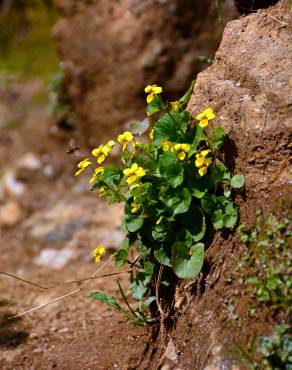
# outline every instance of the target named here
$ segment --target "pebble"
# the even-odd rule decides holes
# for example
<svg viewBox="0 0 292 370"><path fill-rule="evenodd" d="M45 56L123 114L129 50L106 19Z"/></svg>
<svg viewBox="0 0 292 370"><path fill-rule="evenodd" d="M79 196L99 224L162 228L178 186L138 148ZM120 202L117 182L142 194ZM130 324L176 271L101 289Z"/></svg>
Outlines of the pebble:
<svg viewBox="0 0 292 370"><path fill-rule="evenodd" d="M43 266L48 267L54 269L60 269L67 265L74 257L76 255L74 250L68 248L64 248L60 250L55 249L51 248L44 248L46 249L42 250L40 254L34 258L34 263L39 266Z"/></svg>
<svg viewBox="0 0 292 370"><path fill-rule="evenodd" d="M4 189L10 194L16 196L21 196L25 192L25 188L24 184L16 180L16 177L14 172L13 171L9 171L4 174L2 182L3 184Z"/></svg>
<svg viewBox="0 0 292 370"><path fill-rule="evenodd" d="M23 155L17 164L17 167L36 171L37 170L41 168L42 164L40 160L34 153L30 152Z"/></svg>
<svg viewBox="0 0 292 370"><path fill-rule="evenodd" d="M0 225L5 226L12 226L16 224L21 220L22 216L22 211L18 204L13 201L11 201L0 207Z"/></svg>

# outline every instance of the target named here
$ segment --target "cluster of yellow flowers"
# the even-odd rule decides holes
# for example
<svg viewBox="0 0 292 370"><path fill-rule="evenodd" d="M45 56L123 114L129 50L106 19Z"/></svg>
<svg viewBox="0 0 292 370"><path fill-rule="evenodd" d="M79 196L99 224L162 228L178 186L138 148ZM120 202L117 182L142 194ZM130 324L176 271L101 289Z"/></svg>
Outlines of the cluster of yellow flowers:
<svg viewBox="0 0 292 370"><path fill-rule="evenodd" d="M169 151L176 152L179 159L182 161L186 158L186 153L189 152L190 148L190 145L188 144L183 144L177 143L179 144L174 144L170 141L165 141L162 143L162 147L163 151Z"/></svg>
<svg viewBox="0 0 292 370"><path fill-rule="evenodd" d="M195 163L196 167L200 169L198 171L200 176L204 176L207 172L208 167L210 166L212 162L212 158L207 158L207 155L212 151L208 150L204 150L196 154L196 158Z"/></svg>
<svg viewBox="0 0 292 370"><path fill-rule="evenodd" d="M89 167L92 167L93 174L89 182L91 183L95 181L100 174L104 172L105 168L101 164L106 160L115 144L116 144L114 140L109 140L106 144L92 150L92 155L97 158L95 159L99 166L94 169L92 161L86 158L78 163L75 175L76 176L80 174ZM137 187L141 187L139 183L134 183L146 175L146 171L136 163L133 163L130 168L126 168L122 171L126 178L126 183L130 185L130 190ZM191 148L189 144L183 143L177 143L175 144L170 141L164 141L162 144L163 151L170 151L176 154L180 161L184 161ZM206 150L202 150L196 154L195 165L198 169L199 176L204 176L207 172L208 168L212 163L212 156L208 156L212 151L208 149ZM199 121L198 125L203 128L204 128L210 123L208 122L216 117L212 108L208 108L196 115L195 119ZM129 131L126 131L122 134L118 135L117 141L122 147L122 151L124 151L129 143L134 140L132 150L135 150L135 148L138 143L135 142L133 134ZM153 100L154 96L162 93L162 88L155 84L153 85L149 85L145 88L145 92L148 94L146 98L147 103L150 104ZM96 263L99 263L106 250L104 246L97 246L94 251L93 254ZM178 112L181 108L181 101L170 102L170 107L172 112ZM140 210L135 198L131 205L131 212L135 213ZM99 194L101 197L106 195L107 190L103 186L99 188ZM149 138L153 141L154 128L152 128L149 134ZM158 225L162 221L162 216L157 222Z"/></svg>
<svg viewBox="0 0 292 370"><path fill-rule="evenodd" d="M126 183L130 184L141 178L146 175L146 174L145 170L141 167L139 167L137 163L133 163L131 167L123 170L123 174L127 177Z"/></svg>
<svg viewBox="0 0 292 370"><path fill-rule="evenodd" d="M116 143L112 140L110 140L104 145L100 145L99 147L92 150L92 155L95 157L97 157L97 162L98 164L102 164L108 156L110 153L111 149L115 144Z"/></svg>
<svg viewBox="0 0 292 370"><path fill-rule="evenodd" d="M177 152L178 157L182 162L185 159L187 151L188 153L190 149L190 145L188 144L175 144L174 147L173 146L175 152Z"/></svg>

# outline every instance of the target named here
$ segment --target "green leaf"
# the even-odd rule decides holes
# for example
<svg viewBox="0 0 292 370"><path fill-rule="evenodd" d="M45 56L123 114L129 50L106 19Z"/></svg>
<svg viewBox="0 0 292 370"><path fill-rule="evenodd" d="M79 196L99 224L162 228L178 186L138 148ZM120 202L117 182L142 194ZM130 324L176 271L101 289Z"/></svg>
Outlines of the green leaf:
<svg viewBox="0 0 292 370"><path fill-rule="evenodd" d="M161 98L157 95L156 94L153 98L153 99L149 105L147 107L147 116L150 116L160 111L163 107L163 103Z"/></svg>
<svg viewBox="0 0 292 370"><path fill-rule="evenodd" d="M128 260L128 251L124 250L125 249L121 249L115 253L115 265L118 269L119 268L126 264Z"/></svg>
<svg viewBox="0 0 292 370"><path fill-rule="evenodd" d="M175 188L180 185L183 181L183 175L184 171L182 166L178 159L176 157L172 152L164 152L160 157L158 166L159 170L160 176L166 178L171 186Z"/></svg>
<svg viewBox="0 0 292 370"><path fill-rule="evenodd" d="M162 142L167 141L176 141L177 135L177 129L178 129L176 121L172 119L172 118L169 114L165 114L158 120L155 126L153 136L153 143L156 145L160 145Z"/></svg>
<svg viewBox="0 0 292 370"><path fill-rule="evenodd" d="M223 217L224 226L228 228L233 228L235 225L237 221L238 217L238 212L236 207L233 202L229 202L225 208L225 213Z"/></svg>
<svg viewBox="0 0 292 370"><path fill-rule="evenodd" d="M214 182L214 183L218 183L223 182L230 181L230 174L227 169L225 165L222 163L217 163L216 165L211 168L211 177Z"/></svg>
<svg viewBox="0 0 292 370"><path fill-rule="evenodd" d="M155 170L156 168L156 164L153 157L147 154L143 153L136 156L135 157L135 163L136 163L140 166L146 170L148 170L147 173L150 171L151 172Z"/></svg>
<svg viewBox="0 0 292 370"><path fill-rule="evenodd" d="M179 129L180 132L181 130L184 134L186 132L187 128L191 121L191 116L190 112L186 111L182 111L184 112L169 112L169 114L174 121L176 122L177 126Z"/></svg>
<svg viewBox="0 0 292 370"><path fill-rule="evenodd" d="M212 214L218 208L216 196L214 195L210 195L206 194L201 200L201 203L203 210L209 214Z"/></svg>
<svg viewBox="0 0 292 370"><path fill-rule="evenodd" d="M220 21L222 28L224 28L224 22L222 8L221 4L221 0L216 0L215 7L216 5L216 13Z"/></svg>
<svg viewBox="0 0 292 370"><path fill-rule="evenodd" d="M129 232L135 232L141 228L143 224L143 218L138 215L126 215L126 219L125 217L126 223L126 227Z"/></svg>
<svg viewBox="0 0 292 370"><path fill-rule="evenodd" d="M166 250L166 246L164 244L160 244L159 247L156 248L154 252L154 255L158 262L162 264L162 265L171 266L170 260L169 251Z"/></svg>
<svg viewBox="0 0 292 370"><path fill-rule="evenodd" d="M174 271L178 277L185 279L192 279L196 277L200 272L202 268L204 260L204 243L198 243L194 245L189 249L181 242L175 242L172 247L172 256L171 261Z"/></svg>
<svg viewBox="0 0 292 370"><path fill-rule="evenodd" d="M187 229L190 233L192 236L194 242L196 242L200 240L204 237L206 229L205 219L204 214L200 207L195 204L192 204L188 212L179 216L179 221L182 226L183 229Z"/></svg>
<svg viewBox="0 0 292 370"><path fill-rule="evenodd" d="M187 247L191 247L191 244L192 246L194 240L193 239L192 234L186 229L182 229L184 230L180 230L177 235L177 240L184 243Z"/></svg>
<svg viewBox="0 0 292 370"><path fill-rule="evenodd" d="M154 240L162 242L165 241L169 240L171 235L168 229L163 225L156 225L156 226L152 231L152 236Z"/></svg>
<svg viewBox="0 0 292 370"><path fill-rule="evenodd" d="M142 300L139 306L140 310L140 311L144 312L153 301L155 301L156 297L154 296L149 296L148 298L143 301Z"/></svg>
<svg viewBox="0 0 292 370"><path fill-rule="evenodd" d="M116 165L112 164L105 168L105 170L103 174L103 181L110 187L116 190L117 190L119 183L120 185L121 177L121 172Z"/></svg>
<svg viewBox="0 0 292 370"><path fill-rule="evenodd" d="M139 122L132 123L130 126L131 131L134 135L138 135L140 136L147 131L150 125L150 121L148 117L145 118L145 119Z"/></svg>
<svg viewBox="0 0 292 370"><path fill-rule="evenodd" d="M211 141L210 143L213 148L218 149L223 145L225 138L225 133L223 128L219 127L218 127L213 130Z"/></svg>
<svg viewBox="0 0 292 370"><path fill-rule="evenodd" d="M172 210L174 216L175 215L189 211L188 210L191 202L191 195L188 190L187 188L175 188L177 189L170 188L162 189L159 195L159 199L168 207Z"/></svg>
<svg viewBox="0 0 292 370"><path fill-rule="evenodd" d="M196 82L196 80L193 80L191 84L191 85L187 91L179 100L181 104L187 105L189 101L193 91L194 86Z"/></svg>
<svg viewBox="0 0 292 370"><path fill-rule="evenodd" d="M207 141L208 139L205 133L204 134L204 129L198 125L197 124L194 128L195 131L194 136L193 142L190 153L188 154L190 155L194 154L197 150L198 145L203 141Z"/></svg>
<svg viewBox="0 0 292 370"><path fill-rule="evenodd" d="M118 268L124 265L128 260L128 254L130 243L130 239L127 237L125 237L122 243L120 248L115 254L115 266Z"/></svg>
<svg viewBox="0 0 292 370"><path fill-rule="evenodd" d="M212 222L215 229L220 229L224 227L224 225L223 214L222 209L217 209L219 210L214 211L212 215Z"/></svg>
<svg viewBox="0 0 292 370"><path fill-rule="evenodd" d="M256 277L251 277L247 279L246 278L246 283L253 284L253 285L257 285L259 281L258 280Z"/></svg>
<svg viewBox="0 0 292 370"><path fill-rule="evenodd" d="M109 297L106 293L100 292L89 293L89 298L91 299L100 301L115 309L121 310L119 309L121 309L120 305L116 302L116 298L112 296L113 297Z"/></svg>
<svg viewBox="0 0 292 370"><path fill-rule="evenodd" d="M237 174L233 176L231 180L231 187L237 189L242 188L244 184L245 180L244 176L241 174Z"/></svg>
<svg viewBox="0 0 292 370"><path fill-rule="evenodd" d="M214 184L211 178L207 175L203 177L201 177L197 174L193 174L192 176L188 176L187 179L187 185L189 190L193 196L200 199L201 198L211 189Z"/></svg>
<svg viewBox="0 0 292 370"><path fill-rule="evenodd" d="M154 265L150 262L149 261L144 264L144 270L140 271L136 276L134 280L130 286L130 288L132 292L133 298L139 301L141 300L147 291L148 290L148 286L151 280L153 273Z"/></svg>

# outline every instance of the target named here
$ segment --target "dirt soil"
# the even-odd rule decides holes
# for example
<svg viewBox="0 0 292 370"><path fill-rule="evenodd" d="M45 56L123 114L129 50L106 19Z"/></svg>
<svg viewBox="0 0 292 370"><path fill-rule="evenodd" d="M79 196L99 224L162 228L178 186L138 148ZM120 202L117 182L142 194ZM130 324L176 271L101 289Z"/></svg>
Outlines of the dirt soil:
<svg viewBox="0 0 292 370"><path fill-rule="evenodd" d="M99 201L94 193L88 194L88 183L73 177L76 162L80 158L66 154L71 133L59 132L46 112L46 105L37 98L43 91L44 87L37 80L23 84L1 81L1 108L2 118L0 130L1 145L0 150L1 157L0 242L1 255L0 262L0 271L4 271L45 286L90 276L96 271L96 266L91 257L92 251L96 245L103 242L114 250L121 239L119 228L122 211L118 208L111 208ZM90 301L87 297L88 292L101 290L113 295L118 295L116 277L126 288L129 278L127 273L115 277L103 278L93 281L86 290L16 320L7 320L12 316L32 307L42 304L80 287L80 283L49 290L43 290L20 282L6 276L0 275L0 370L66 369L70 370L91 369L133 369L143 356L148 337L148 329L128 324L124 318L106 307L102 303ZM35 258L48 247L56 251L69 250L69 257L63 267L53 266L48 257L43 256L41 265ZM104 273L116 271L112 262L105 268ZM34 169L30 168L37 160L40 164ZM11 171L17 182L11 184ZM17 194L20 185L25 188Z"/></svg>

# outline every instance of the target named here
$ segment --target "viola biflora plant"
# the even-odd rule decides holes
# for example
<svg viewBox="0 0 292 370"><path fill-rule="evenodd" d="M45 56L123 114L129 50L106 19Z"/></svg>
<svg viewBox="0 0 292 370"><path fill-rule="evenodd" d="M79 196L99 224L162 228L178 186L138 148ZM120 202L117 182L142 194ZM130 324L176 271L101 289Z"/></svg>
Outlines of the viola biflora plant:
<svg viewBox="0 0 292 370"><path fill-rule="evenodd" d="M213 229L233 228L237 222L238 214L236 206L231 198L233 189L240 189L244 184L244 177L240 174L232 175L222 161L220 150L224 143L225 136L224 129L216 124L216 116L212 108L207 108L194 117L185 109L192 92L192 88L178 101L168 103L161 98L162 88L156 85L145 87L147 95L147 119L131 125L131 130L119 135L116 141L111 140L92 151L92 159L86 158L78 164L77 176L85 170L91 169L93 174L90 180L93 190L98 190L100 196L107 199L111 203L124 203L124 218L121 229L127 234L119 250L114 255L116 267L120 267L130 262L129 253L132 249L137 256L131 266L134 267L130 291L132 296L138 303L134 310L127 301L127 294L120 290L129 311L124 310L117 302L115 298L100 292L92 293L89 297L102 301L124 313L136 323L144 323L152 320L146 313L148 305L156 300L158 306L157 295L153 294L153 286L159 284L170 285L171 273L160 274L172 270L179 279L194 279L200 272L204 262L204 236ZM120 146L120 164L105 164L114 146ZM99 246L93 253L98 263L105 249ZM159 119L154 120L153 115Z"/></svg>

